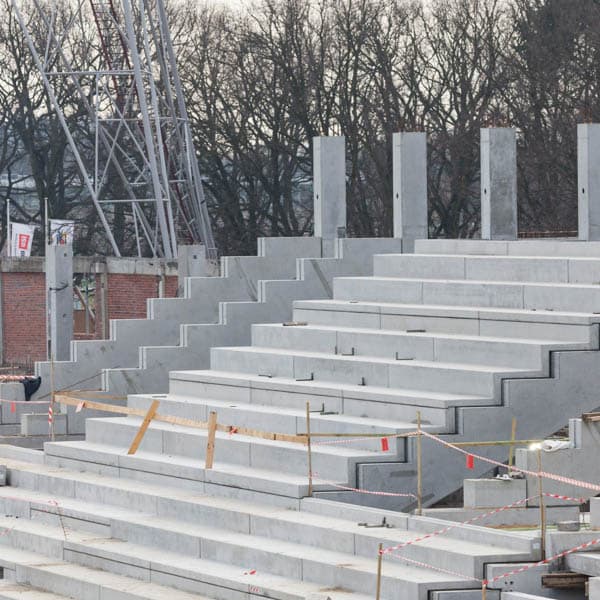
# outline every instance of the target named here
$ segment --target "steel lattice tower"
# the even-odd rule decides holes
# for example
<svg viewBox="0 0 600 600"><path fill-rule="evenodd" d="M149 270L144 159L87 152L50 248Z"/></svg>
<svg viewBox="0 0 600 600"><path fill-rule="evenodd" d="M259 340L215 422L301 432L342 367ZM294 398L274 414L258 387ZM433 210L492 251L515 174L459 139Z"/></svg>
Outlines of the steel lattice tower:
<svg viewBox="0 0 600 600"><path fill-rule="evenodd" d="M108 209L124 202L135 231L138 255L145 245L155 257L176 258L178 241L205 244L209 256L215 258L216 252L189 122L163 0L75 0L69 7L69 21L64 23L56 0L31 0L30 8L35 11L35 23L42 23L43 31L31 31L16 0L11 0L13 10L55 111L64 131L88 194L96 209L115 255L121 256ZM86 24L97 39L99 51L92 70L74 64L65 47L70 29ZM83 140L60 106L57 93L58 84L71 86L85 112L93 140Z"/></svg>

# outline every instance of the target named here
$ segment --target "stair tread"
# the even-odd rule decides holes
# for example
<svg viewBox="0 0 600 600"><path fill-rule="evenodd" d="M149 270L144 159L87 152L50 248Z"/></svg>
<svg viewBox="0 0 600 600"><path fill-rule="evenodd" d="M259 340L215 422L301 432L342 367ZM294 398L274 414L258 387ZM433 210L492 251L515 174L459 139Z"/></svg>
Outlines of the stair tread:
<svg viewBox="0 0 600 600"><path fill-rule="evenodd" d="M121 520L162 530L228 542L238 542L242 545L263 550L268 543L276 543L281 551L314 553L315 547L301 542L268 537L254 533L248 533L159 516L155 514L116 506L90 502L77 499L53 496L27 490L20 492L17 487L11 491L10 498L34 503L48 508L48 512L64 517L102 519L109 523L111 519ZM394 545L410 541L419 536L417 531L397 528L374 530L365 529L354 522L306 512L272 508L268 510L241 511L255 517L269 517L277 521L306 527L310 526L367 537L379 541L385 541L385 545ZM454 538L450 536L438 536L430 538L418 544L429 548L474 556L505 555L507 559L511 557L524 557L523 553L513 549L474 541ZM0 528L17 528L34 531L38 529L38 522L8 517L0 517ZM70 541L80 541L88 539L92 535L95 540L101 536L70 529L66 538ZM333 561L355 555L325 550L318 550L330 554ZM53 533L58 540L65 536L60 527Z"/></svg>
<svg viewBox="0 0 600 600"><path fill-rule="evenodd" d="M386 358L364 355L339 355L323 352L255 346L235 346L231 347L214 347L213 350L225 350L229 352L280 355L288 357L293 356L313 358L334 361L349 361L359 363L368 363L388 365L392 365L402 368L420 367L434 369L440 369L498 374L507 373L534 373L536 370L507 366L493 366L482 364L434 361L418 359L414 359L405 361L392 358Z"/></svg>
<svg viewBox="0 0 600 600"><path fill-rule="evenodd" d="M581 346L581 342L570 342L558 339L534 338L510 338L498 336L478 335L430 331L410 331L390 329L374 329L370 328L314 324L309 323L297 327L302 330L332 332L387 336L392 337L429 338L449 340L498 343L505 344L513 344L525 346L559 346L564 347ZM291 327L278 323L255 324L260 328L279 329L286 332Z"/></svg>
<svg viewBox="0 0 600 600"><path fill-rule="evenodd" d="M122 557L121 561L141 566L145 563L165 566L174 571L184 569L188 571L207 572L238 582L248 582L245 574L253 565L231 565L204 558L185 555L169 551L159 547L149 547L106 536L68 531L66 541L61 528L26 520L5 517L0 519L0 526L10 526L16 533L23 532L64 542L68 550L77 551L79 546L89 554L92 549L100 556L114 560L115 555ZM271 552L300 560L313 561L362 573L375 574L377 566L375 557L367 557L352 555L264 538L259 538L245 545L252 549L264 551L266 539L272 547ZM116 586L143 583L111 572L93 569L27 552L35 559L27 558L28 564L55 572L67 572L71 567L90 582ZM386 563L386 577L395 578L414 583L431 582L464 581L459 577L392 560ZM241 545L241 535L225 533L220 539L225 542L236 541ZM5 556L6 545L0 545L0 563ZM15 556L14 562L20 562L19 556ZM252 583L258 583L253 576ZM269 577L274 577L269 573L264 573ZM184 595L182 599L192 596Z"/></svg>
<svg viewBox="0 0 600 600"><path fill-rule="evenodd" d="M382 309L401 314L420 316L463 316L469 318L476 318L480 315L490 318L497 317L506 317L501 320L531 320L545 322L557 322L587 325L600 322L600 314L576 311L517 308L476 306L420 304L396 302L329 299L320 300L297 300L293 303L295 308L322 309L327 310L343 308L344 311L378 313Z"/></svg>
<svg viewBox="0 0 600 600"><path fill-rule="evenodd" d="M489 402L491 398L478 394L461 394L428 390L415 390L407 388L391 388L379 386L362 386L332 381L302 381L278 376L270 378L248 373L205 369L201 370L170 371L170 378L179 380L200 382L220 380L225 384L232 382L238 385L245 385L249 382L259 383L263 386L278 384L313 391L329 390L333 392L342 392L346 391L361 395L371 393L392 398L401 396L410 397L419 400L462 401L475 402L479 400Z"/></svg>
<svg viewBox="0 0 600 600"><path fill-rule="evenodd" d="M21 584L8 581L0 581L0 600L71 600L69 597L46 591L26 585Z"/></svg>

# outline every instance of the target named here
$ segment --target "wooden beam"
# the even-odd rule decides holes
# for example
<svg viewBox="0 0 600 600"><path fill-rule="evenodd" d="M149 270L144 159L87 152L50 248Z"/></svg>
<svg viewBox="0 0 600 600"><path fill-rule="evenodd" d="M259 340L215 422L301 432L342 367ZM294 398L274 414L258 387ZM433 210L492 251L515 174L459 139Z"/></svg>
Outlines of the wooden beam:
<svg viewBox="0 0 600 600"><path fill-rule="evenodd" d="M160 401L154 400L151 405L147 412L133 441L128 451L128 455L132 455L136 453L150 424L157 412Z"/></svg>
<svg viewBox="0 0 600 600"><path fill-rule="evenodd" d="M542 586L546 588L561 589L585 589L585 586L588 579L588 576L579 573L569 572L557 572L543 575L541 577Z"/></svg>
<svg viewBox="0 0 600 600"><path fill-rule="evenodd" d="M208 428L207 444L205 460L205 469L212 469L214 460L215 445L215 441L217 428L217 414L215 411L211 411L209 415Z"/></svg>

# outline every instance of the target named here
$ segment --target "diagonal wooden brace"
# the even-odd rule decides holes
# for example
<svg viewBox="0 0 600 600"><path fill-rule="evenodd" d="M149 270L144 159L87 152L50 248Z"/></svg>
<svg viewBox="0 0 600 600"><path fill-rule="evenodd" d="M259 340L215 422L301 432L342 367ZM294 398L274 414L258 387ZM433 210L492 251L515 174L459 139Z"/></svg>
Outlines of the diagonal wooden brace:
<svg viewBox="0 0 600 600"><path fill-rule="evenodd" d="M152 404L148 410L132 443L128 451L128 455L132 455L136 453L150 424L154 417L157 412L160 403L158 400L154 400Z"/></svg>

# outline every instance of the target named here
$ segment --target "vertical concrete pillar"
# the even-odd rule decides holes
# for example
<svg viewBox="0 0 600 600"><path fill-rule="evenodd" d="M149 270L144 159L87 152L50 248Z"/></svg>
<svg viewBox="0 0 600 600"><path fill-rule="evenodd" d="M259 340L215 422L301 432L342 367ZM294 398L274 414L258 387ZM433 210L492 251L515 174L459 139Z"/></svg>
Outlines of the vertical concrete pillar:
<svg viewBox="0 0 600 600"><path fill-rule="evenodd" d="M339 237L345 237L346 227L346 183L345 138L341 136L329 137L323 136L313 138L313 172L314 216L314 235L329 241Z"/></svg>
<svg viewBox="0 0 600 600"><path fill-rule="evenodd" d="M600 240L600 124L579 124L577 128L578 140L578 234L580 240Z"/></svg>
<svg viewBox="0 0 600 600"><path fill-rule="evenodd" d="M517 238L518 229L517 214L517 173L516 150L516 132L514 128L489 128L481 130L481 145L480 149L481 171L481 239L513 240Z"/></svg>
<svg viewBox="0 0 600 600"><path fill-rule="evenodd" d="M427 177L427 149L426 134L417 132L402 132L393 134L393 237L402 239L402 251L413 252L415 239L428 239Z"/></svg>
<svg viewBox="0 0 600 600"><path fill-rule="evenodd" d="M204 277L209 275L206 256L206 250L203 244L195 245L182 245L178 247L178 296L183 297L184 293L185 277Z"/></svg>
<svg viewBox="0 0 600 600"><path fill-rule="evenodd" d="M73 245L67 245L54 245L46 247L46 266L47 310L49 341L49 353L56 361L70 360L70 343L73 337Z"/></svg>

